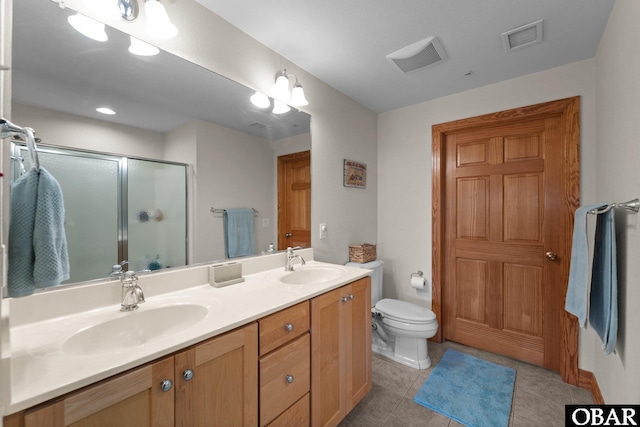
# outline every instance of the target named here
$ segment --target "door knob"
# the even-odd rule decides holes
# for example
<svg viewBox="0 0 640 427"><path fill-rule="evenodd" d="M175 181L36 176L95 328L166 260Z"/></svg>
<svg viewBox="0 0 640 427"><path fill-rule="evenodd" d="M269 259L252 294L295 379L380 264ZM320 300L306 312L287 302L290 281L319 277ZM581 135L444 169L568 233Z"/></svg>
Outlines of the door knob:
<svg viewBox="0 0 640 427"><path fill-rule="evenodd" d="M292 236L292 234L290 233L285 233L285 237L287 237L287 238Z"/></svg>
<svg viewBox="0 0 640 427"><path fill-rule="evenodd" d="M549 251L545 253L545 255L547 259L553 261L557 259L557 254L555 252Z"/></svg>

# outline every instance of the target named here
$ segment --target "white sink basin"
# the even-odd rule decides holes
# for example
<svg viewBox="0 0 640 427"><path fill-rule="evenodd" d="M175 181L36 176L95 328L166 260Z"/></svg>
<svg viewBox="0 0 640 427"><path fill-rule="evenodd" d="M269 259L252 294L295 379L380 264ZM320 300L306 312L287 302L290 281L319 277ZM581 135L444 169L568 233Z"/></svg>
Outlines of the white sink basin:
<svg viewBox="0 0 640 427"><path fill-rule="evenodd" d="M177 304L144 310L144 306L133 312L118 314L120 317L100 323L77 332L65 341L62 346L62 352L71 355L91 355L121 352L179 332L195 324L207 316L208 310L203 306L191 304Z"/></svg>
<svg viewBox="0 0 640 427"><path fill-rule="evenodd" d="M285 273L279 280L283 283L300 285L322 283L337 279L347 270L339 267L321 266L310 266L308 267L304 266L302 267L295 267L296 269L292 272Z"/></svg>

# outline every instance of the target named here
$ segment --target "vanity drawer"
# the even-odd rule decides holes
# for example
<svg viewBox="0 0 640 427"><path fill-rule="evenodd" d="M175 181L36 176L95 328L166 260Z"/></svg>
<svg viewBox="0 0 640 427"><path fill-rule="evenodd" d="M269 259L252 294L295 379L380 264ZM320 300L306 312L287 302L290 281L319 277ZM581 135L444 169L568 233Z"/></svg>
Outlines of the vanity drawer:
<svg viewBox="0 0 640 427"><path fill-rule="evenodd" d="M269 423L267 427L289 427L293 426L300 427L308 427L310 423L310 413L309 392L300 399L270 423Z"/></svg>
<svg viewBox="0 0 640 427"><path fill-rule="evenodd" d="M260 425L264 426L275 418L310 391L310 335L307 333L259 360L260 400Z"/></svg>
<svg viewBox="0 0 640 427"><path fill-rule="evenodd" d="M293 306L258 320L259 324L259 354L262 356L308 331L310 327L309 301L304 302Z"/></svg>

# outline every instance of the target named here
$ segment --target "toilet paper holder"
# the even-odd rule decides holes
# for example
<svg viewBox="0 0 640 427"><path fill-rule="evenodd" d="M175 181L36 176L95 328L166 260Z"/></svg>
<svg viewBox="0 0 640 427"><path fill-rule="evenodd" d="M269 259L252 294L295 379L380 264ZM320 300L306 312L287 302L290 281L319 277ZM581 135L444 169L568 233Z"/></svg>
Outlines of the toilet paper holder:
<svg viewBox="0 0 640 427"><path fill-rule="evenodd" d="M424 273L420 270L416 271L418 272L412 273L411 274L412 279L414 277L424 277Z"/></svg>

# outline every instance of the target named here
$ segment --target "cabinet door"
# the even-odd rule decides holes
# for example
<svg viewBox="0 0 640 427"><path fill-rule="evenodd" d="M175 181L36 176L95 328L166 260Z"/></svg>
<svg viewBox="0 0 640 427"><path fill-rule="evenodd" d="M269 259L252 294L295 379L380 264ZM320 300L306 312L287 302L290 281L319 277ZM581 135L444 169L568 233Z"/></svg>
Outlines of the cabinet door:
<svg viewBox="0 0 640 427"><path fill-rule="evenodd" d="M370 277L366 277L351 284L347 290L350 303L345 305L346 338L347 366L347 379L348 383L346 388L347 412L357 405L370 390L372 385L371 348L371 300Z"/></svg>
<svg viewBox="0 0 640 427"><path fill-rule="evenodd" d="M258 422L258 325L254 323L198 345L175 356L176 396L175 404L176 426L200 427L205 426L256 426Z"/></svg>
<svg viewBox="0 0 640 427"><path fill-rule="evenodd" d="M341 385L341 380L344 376L345 363L344 356L341 351L343 333L340 318L344 303L341 298L344 289L340 288L311 299L311 361L311 414L312 426L316 427L337 425L344 416L343 411L344 399L342 395L344 389Z"/></svg>
<svg viewBox="0 0 640 427"><path fill-rule="evenodd" d="M91 426L107 426L111 425L136 427L147 426L173 426L174 411L174 387L164 393L161 388L162 381L166 379L173 381L173 356L105 381L72 394L57 402L25 413L24 427L60 427L72 425L76 427Z"/></svg>

